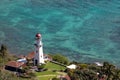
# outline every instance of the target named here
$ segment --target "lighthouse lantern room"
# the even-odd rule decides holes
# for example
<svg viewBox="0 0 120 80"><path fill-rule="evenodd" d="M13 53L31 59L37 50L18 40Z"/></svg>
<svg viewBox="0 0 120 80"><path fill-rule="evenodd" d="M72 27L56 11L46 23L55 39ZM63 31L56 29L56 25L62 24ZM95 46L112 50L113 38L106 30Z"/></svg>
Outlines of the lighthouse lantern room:
<svg viewBox="0 0 120 80"><path fill-rule="evenodd" d="M34 65L44 64L43 50L42 39L41 34L39 33L37 33L35 37L36 37L35 40L36 38L35 48L35 52L34 61Z"/></svg>

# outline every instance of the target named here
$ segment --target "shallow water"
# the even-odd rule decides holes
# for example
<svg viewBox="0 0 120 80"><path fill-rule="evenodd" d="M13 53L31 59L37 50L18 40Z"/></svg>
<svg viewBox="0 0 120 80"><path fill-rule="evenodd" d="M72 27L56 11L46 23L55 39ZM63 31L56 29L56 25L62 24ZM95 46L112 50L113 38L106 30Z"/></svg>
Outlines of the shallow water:
<svg viewBox="0 0 120 80"><path fill-rule="evenodd" d="M118 0L19 0L1 0L0 5L0 44L4 43L5 44L7 45L11 53L18 54L27 54L32 51L34 50L34 35L39 31L42 35L44 46L44 53L59 53L63 54L67 56L72 60L76 60L82 62L108 61L111 62L119 66L120 58L119 60L120 54L120 1Z"/></svg>

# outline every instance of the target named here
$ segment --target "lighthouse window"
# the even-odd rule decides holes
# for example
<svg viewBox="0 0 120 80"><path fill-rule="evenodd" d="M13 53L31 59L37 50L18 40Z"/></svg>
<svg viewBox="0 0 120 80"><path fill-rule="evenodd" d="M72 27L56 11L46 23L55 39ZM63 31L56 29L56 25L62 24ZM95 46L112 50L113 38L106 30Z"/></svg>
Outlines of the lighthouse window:
<svg viewBox="0 0 120 80"><path fill-rule="evenodd" d="M38 53L38 50L36 50L36 53Z"/></svg>

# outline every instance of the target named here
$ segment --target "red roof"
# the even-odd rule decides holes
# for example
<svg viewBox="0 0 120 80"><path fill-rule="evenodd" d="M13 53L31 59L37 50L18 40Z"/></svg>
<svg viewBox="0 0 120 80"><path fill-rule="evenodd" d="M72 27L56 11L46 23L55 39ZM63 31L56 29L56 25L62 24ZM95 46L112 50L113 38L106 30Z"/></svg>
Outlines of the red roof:
<svg viewBox="0 0 120 80"><path fill-rule="evenodd" d="M67 74L64 78L68 80L71 80L69 76Z"/></svg>
<svg viewBox="0 0 120 80"><path fill-rule="evenodd" d="M35 54L36 53L32 52L27 55L27 59L33 59Z"/></svg>
<svg viewBox="0 0 120 80"><path fill-rule="evenodd" d="M71 80L69 76L67 75L64 77L68 80Z"/></svg>
<svg viewBox="0 0 120 80"><path fill-rule="evenodd" d="M11 61L7 63L6 66L9 66L18 68L24 65L24 63L23 62Z"/></svg>
<svg viewBox="0 0 120 80"><path fill-rule="evenodd" d="M40 32L39 34L38 32L36 35L37 38L40 38L41 36Z"/></svg>

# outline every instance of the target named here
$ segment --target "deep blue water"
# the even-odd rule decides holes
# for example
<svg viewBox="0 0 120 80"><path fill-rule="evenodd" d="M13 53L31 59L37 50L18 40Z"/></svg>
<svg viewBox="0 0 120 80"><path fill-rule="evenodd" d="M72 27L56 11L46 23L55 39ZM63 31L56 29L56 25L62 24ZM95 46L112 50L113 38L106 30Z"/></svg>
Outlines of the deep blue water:
<svg viewBox="0 0 120 80"><path fill-rule="evenodd" d="M1 0L0 3L0 44L4 43L5 44L7 45L11 53L18 54L27 54L32 51L34 50L34 35L39 31L42 35L44 46L44 53L60 53L65 55L69 57L71 59L69 60L74 60L82 62L87 62L104 61L108 61L118 65L119 67L120 59L120 0Z"/></svg>

